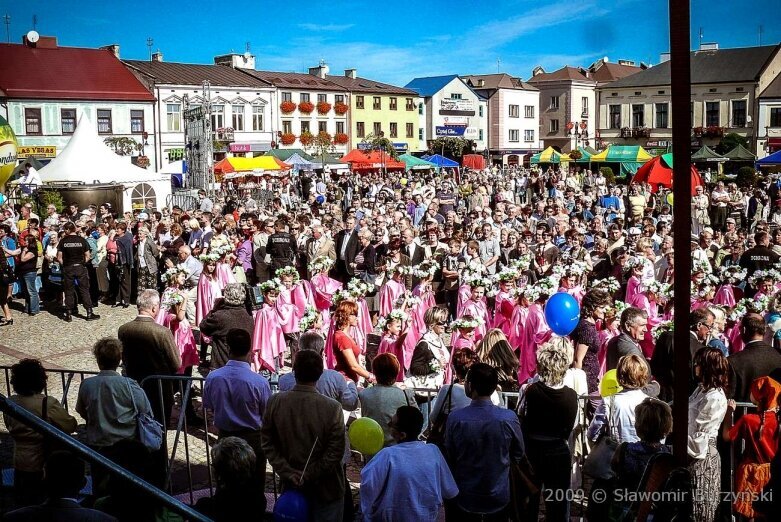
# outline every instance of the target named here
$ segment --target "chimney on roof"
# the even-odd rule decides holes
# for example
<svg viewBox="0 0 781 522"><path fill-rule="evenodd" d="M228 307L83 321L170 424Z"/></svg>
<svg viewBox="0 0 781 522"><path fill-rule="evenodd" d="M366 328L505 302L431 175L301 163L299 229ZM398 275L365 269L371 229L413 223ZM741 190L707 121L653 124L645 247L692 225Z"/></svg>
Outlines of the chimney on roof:
<svg viewBox="0 0 781 522"><path fill-rule="evenodd" d="M308 70L309 74L319 77L321 79L325 79L330 70L328 65L326 64L324 60L321 60L318 65L319 66L314 67L310 67Z"/></svg>
<svg viewBox="0 0 781 522"><path fill-rule="evenodd" d="M701 43L699 47L700 52L701 51L708 51L719 50L719 44L714 42L710 43Z"/></svg>
<svg viewBox="0 0 781 522"><path fill-rule="evenodd" d="M344 76L351 79L356 79L357 77L357 69L353 68L349 68L351 69L345 69L344 72Z"/></svg>
<svg viewBox="0 0 781 522"><path fill-rule="evenodd" d="M163 54L158 49L158 51L152 54L151 57L151 61L154 62L163 62Z"/></svg>
<svg viewBox="0 0 781 522"><path fill-rule="evenodd" d="M619 59L618 62L619 65L628 66L636 66L635 62L631 60L623 60Z"/></svg>
<svg viewBox="0 0 781 522"><path fill-rule="evenodd" d="M117 59L120 59L120 46L117 44L111 44L104 46L100 47L100 49L105 50L112 52Z"/></svg>
<svg viewBox="0 0 781 522"><path fill-rule="evenodd" d="M532 72L532 76L536 76L540 74L544 74L545 73L544 69L540 66L538 66L534 68Z"/></svg>
<svg viewBox="0 0 781 522"><path fill-rule="evenodd" d="M237 69L255 69L255 56L248 51L243 54L233 53L214 57L214 63L220 65L225 65Z"/></svg>
<svg viewBox="0 0 781 522"><path fill-rule="evenodd" d="M54 49L58 47L57 42L57 38L50 36L38 36L37 42L33 42L29 40L27 35L31 33L27 33L27 34L23 36L22 41L23 45L33 48L41 48Z"/></svg>

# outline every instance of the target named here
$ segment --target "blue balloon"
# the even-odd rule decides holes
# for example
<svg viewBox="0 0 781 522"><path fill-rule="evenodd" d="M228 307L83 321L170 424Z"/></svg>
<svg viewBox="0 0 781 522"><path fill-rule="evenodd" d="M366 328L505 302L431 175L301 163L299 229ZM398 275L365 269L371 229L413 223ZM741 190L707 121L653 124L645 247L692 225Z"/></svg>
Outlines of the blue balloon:
<svg viewBox="0 0 781 522"><path fill-rule="evenodd" d="M275 522L309 522L309 505L307 500L303 493L297 490L290 489L284 492L277 500L274 506L273 517Z"/></svg>
<svg viewBox="0 0 781 522"><path fill-rule="evenodd" d="M2 205L7 201L7 197L4 194L0 193L0 205Z"/></svg>
<svg viewBox="0 0 781 522"><path fill-rule="evenodd" d="M580 308L576 299L568 293L562 292L558 292L550 297L546 303L544 312L546 320L549 326L554 333L560 336L564 336L568 335L574 330L578 323L580 318Z"/></svg>
<svg viewBox="0 0 781 522"><path fill-rule="evenodd" d="M321 195L317 195L315 199L318 204L323 204L325 201L325 196Z"/></svg>

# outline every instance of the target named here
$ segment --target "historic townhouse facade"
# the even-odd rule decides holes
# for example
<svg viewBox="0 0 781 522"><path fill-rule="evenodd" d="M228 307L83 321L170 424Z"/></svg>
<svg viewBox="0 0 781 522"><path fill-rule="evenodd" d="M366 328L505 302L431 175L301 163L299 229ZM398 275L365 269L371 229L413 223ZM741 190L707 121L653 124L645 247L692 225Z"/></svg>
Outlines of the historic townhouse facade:
<svg viewBox="0 0 781 522"><path fill-rule="evenodd" d="M749 141L751 149L760 156L764 156L766 130L763 126L769 126L770 112L760 114L760 94L766 91L781 73L781 56L778 46L768 46L726 49L711 44L691 53L692 89L690 116L692 130L691 147L694 152L704 145L714 147L727 133L737 133ZM599 119L598 138L602 144L623 144L640 145L652 152L664 151L672 141L670 94L670 62L663 56L663 62L646 70L598 88Z"/></svg>

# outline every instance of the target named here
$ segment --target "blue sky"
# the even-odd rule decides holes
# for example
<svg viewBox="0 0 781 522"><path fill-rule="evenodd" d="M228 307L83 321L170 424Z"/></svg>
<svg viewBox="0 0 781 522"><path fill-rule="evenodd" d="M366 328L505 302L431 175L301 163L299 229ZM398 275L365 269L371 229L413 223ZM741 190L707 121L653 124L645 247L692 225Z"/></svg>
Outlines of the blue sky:
<svg viewBox="0 0 781 522"><path fill-rule="evenodd" d="M214 56L232 51L243 52L248 41L259 69L302 72L323 58L337 75L345 68L357 68L360 76L402 85L419 75L494 73L499 70L527 79L537 64L550 71L564 65L587 66L600 57L659 63L659 54L668 50L668 3L663 0L452 0L423 1L395 0L387 2L333 0L326 2L235 0L227 2L152 0L80 0L0 0L0 15L11 15L11 42L21 42L21 35L32 28L32 15L37 15L40 34L57 36L61 45L95 47L112 43L120 43L122 59L143 59L149 56L145 41L150 36L167 61L211 63ZM763 44L781 42L781 24L772 22L781 10L781 0L692 0L692 46L697 45L700 26L706 42L716 41L723 47L757 46L759 25L764 25ZM0 34L5 42L5 26L0 24Z"/></svg>

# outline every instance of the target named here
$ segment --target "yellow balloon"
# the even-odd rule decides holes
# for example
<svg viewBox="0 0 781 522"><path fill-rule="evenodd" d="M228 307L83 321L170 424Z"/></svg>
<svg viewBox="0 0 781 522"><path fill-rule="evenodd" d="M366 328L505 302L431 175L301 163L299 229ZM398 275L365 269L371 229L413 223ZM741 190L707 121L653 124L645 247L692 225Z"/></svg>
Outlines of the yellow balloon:
<svg viewBox="0 0 781 522"><path fill-rule="evenodd" d="M667 204L668 203L671 207L673 204L673 200L674 200L672 191L666 197Z"/></svg>
<svg viewBox="0 0 781 522"><path fill-rule="evenodd" d="M6 183L9 179L17 165L17 142L16 137L12 129L6 120L0 115L0 190L3 189Z"/></svg>
<svg viewBox="0 0 781 522"><path fill-rule="evenodd" d="M365 455L373 455L379 452L383 448L384 442L384 434L379 424L373 419L366 417L362 417L351 424L348 431L349 439L353 448Z"/></svg>
<svg viewBox="0 0 781 522"><path fill-rule="evenodd" d="M621 391L622 389L617 380L617 369L613 369L606 372L603 376L599 386L600 395L603 397L611 396Z"/></svg>

